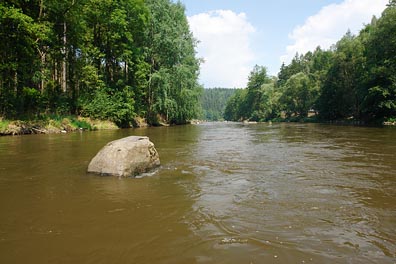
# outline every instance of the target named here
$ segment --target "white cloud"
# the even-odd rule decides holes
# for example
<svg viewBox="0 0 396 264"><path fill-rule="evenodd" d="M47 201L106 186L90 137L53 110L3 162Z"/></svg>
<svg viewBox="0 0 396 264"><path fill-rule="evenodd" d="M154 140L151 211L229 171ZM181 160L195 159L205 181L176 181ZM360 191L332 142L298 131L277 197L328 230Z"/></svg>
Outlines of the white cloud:
<svg viewBox="0 0 396 264"><path fill-rule="evenodd" d="M316 14L308 18L303 26L297 26L289 36L294 42L292 45L287 46L285 55L281 56L281 62L289 63L296 53L305 53L309 51L313 51L319 45L324 49L328 49L331 45L336 43L349 30L354 34L358 33L363 28L364 24L370 23L372 16L376 15L378 18L388 2L388 0L345 0L339 4L332 4L324 7Z"/></svg>
<svg viewBox="0 0 396 264"><path fill-rule="evenodd" d="M248 22L246 14L242 13L237 14L229 10L217 10L195 15L188 18L191 30L195 38L200 41L197 48L198 56L204 59L204 63L201 66L201 70L200 79L203 83L205 87L245 87L247 82L248 75L251 70L255 57L250 45L255 28Z"/></svg>

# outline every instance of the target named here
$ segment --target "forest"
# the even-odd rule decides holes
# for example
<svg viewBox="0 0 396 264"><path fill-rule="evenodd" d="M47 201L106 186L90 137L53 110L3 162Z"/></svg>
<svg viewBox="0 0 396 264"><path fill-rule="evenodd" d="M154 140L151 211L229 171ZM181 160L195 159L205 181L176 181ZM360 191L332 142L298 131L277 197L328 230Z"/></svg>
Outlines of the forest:
<svg viewBox="0 0 396 264"><path fill-rule="evenodd" d="M210 121L220 121L224 120L224 112L228 101L231 96L235 93L236 89L224 88L213 88L209 89L205 89L201 97L202 113L200 119Z"/></svg>
<svg viewBox="0 0 396 264"><path fill-rule="evenodd" d="M130 127L136 125L136 120L143 119L150 125L167 124L183 124L194 118L210 120L256 121L279 120L301 120L314 121L347 120L368 123L396 121L396 0L391 0L379 18L373 17L371 23L365 25L357 36L349 32L328 50L324 50L319 47L314 51L296 55L288 65L283 64L277 76L269 76L265 67L257 66L251 71L246 89L229 90L225 89L214 89L204 90L198 82L199 69L201 61L196 55L195 49L197 42L190 31L184 7L181 3L168 0L37 0L33 1L5 0L0 3L0 123L4 120L38 120L53 117L62 120L62 116L79 116L112 121L120 127Z"/></svg>
<svg viewBox="0 0 396 264"><path fill-rule="evenodd" d="M356 36L348 32L334 45L328 50L324 50L319 47L314 51L296 55L290 64L281 66L278 76L274 77L269 76L265 67L257 66L251 71L246 89L240 89L231 97L227 104L224 116L226 120L239 121L243 120L260 121L277 120L302 121L334 121L338 120L362 123L380 123L385 121L396 122L396 0L391 0L379 19L373 16L370 24L364 26L360 33Z"/></svg>
<svg viewBox="0 0 396 264"><path fill-rule="evenodd" d="M203 89L198 83L200 60L196 58L195 46L196 42L189 29L184 7L181 3L168 0L38 0L32 1L6 0L0 2L0 120L28 120L44 118L51 115L62 116L73 115L113 121L120 127L132 126L136 117L143 117L151 126L161 122L172 124L181 124L195 117L200 111L199 99Z"/></svg>

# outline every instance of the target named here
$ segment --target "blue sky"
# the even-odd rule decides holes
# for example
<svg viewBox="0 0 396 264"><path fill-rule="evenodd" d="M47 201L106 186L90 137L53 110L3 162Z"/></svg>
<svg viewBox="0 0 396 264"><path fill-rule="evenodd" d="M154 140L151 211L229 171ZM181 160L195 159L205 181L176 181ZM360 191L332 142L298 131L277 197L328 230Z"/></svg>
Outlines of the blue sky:
<svg viewBox="0 0 396 264"><path fill-rule="evenodd" d="M379 17L389 0L305 0L293 1L279 0L275 1L255 0L180 0L185 6L191 29L195 37L200 41L197 48L198 54L205 61L201 66L200 82L205 88L218 87L245 87L249 73L255 64L266 66L271 75L277 75L282 62L288 63L296 52L304 53L315 48L319 45L323 48L327 49L344 35L349 28L353 33L357 33L369 22L374 14Z"/></svg>

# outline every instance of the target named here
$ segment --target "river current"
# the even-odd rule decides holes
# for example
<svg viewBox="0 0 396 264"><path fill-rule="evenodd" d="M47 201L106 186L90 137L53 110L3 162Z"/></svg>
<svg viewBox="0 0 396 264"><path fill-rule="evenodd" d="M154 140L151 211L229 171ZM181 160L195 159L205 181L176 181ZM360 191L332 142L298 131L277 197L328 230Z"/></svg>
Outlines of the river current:
<svg viewBox="0 0 396 264"><path fill-rule="evenodd" d="M198 125L73 133L67 134L0 137L0 263L254 263L396 263L396 128L361 127L314 124L277 124L205 123ZM89 161L106 142L131 135L149 136L159 153L162 165L158 170L138 179L94 176L86 173Z"/></svg>

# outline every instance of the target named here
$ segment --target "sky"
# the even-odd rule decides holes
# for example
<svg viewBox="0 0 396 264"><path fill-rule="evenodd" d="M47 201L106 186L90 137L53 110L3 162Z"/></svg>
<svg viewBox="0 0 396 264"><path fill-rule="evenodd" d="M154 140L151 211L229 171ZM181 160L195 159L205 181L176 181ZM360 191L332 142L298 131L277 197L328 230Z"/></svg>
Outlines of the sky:
<svg viewBox="0 0 396 264"><path fill-rule="evenodd" d="M339 40L349 30L354 34L358 34L365 24L369 24L374 14L379 18L389 0L301 0L295 1L285 0L180 0L185 6L190 28L194 36L199 42L197 46L197 56L205 61L201 65L199 82L206 88L220 87L229 88L245 88L250 71L255 65L266 66L270 75L277 75L282 63L288 64L298 51L300 55L312 50L319 46L323 49L328 49Z"/></svg>

